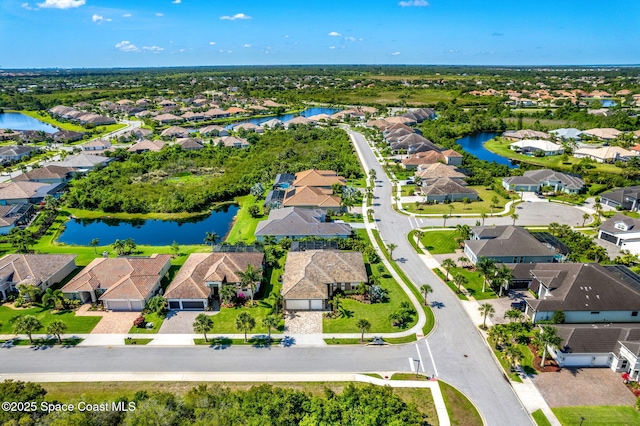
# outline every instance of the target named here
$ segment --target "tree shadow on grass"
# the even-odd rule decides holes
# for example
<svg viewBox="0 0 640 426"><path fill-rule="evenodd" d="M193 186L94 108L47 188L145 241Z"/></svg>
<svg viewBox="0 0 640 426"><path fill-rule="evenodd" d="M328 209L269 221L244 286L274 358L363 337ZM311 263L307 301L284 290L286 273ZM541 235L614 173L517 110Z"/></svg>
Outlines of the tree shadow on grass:
<svg viewBox="0 0 640 426"><path fill-rule="evenodd" d="M211 343L210 347L216 350L222 350L226 349L231 346L232 342L233 341L229 338L223 337L216 337L211 339Z"/></svg>

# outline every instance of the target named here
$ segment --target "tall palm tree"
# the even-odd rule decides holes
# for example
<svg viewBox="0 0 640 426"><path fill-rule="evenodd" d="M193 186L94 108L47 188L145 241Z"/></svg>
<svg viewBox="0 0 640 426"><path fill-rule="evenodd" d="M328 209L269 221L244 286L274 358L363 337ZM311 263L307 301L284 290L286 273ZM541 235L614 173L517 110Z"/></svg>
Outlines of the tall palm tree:
<svg viewBox="0 0 640 426"><path fill-rule="evenodd" d="M464 275L460 274L455 274L453 277L453 282L457 285L458 291L458 293L461 293L461 286L465 285L468 283L468 279Z"/></svg>
<svg viewBox="0 0 640 426"><path fill-rule="evenodd" d="M261 269L256 270L252 264L248 264L246 269L244 272L240 271L236 272L241 280L241 286L244 288L249 287L250 289L251 304L253 305L253 300L254 292L258 284L261 279Z"/></svg>
<svg viewBox="0 0 640 426"><path fill-rule="evenodd" d="M490 275L495 271L495 267L496 261L493 259L485 257L481 257L476 263L476 268L483 276L483 283L482 292L485 292L487 280Z"/></svg>
<svg viewBox="0 0 640 426"><path fill-rule="evenodd" d="M274 291L270 293L270 297L273 301L272 309L274 314L277 315L279 314L279 310L281 306L283 299L283 297L281 293L277 291Z"/></svg>
<svg viewBox="0 0 640 426"><path fill-rule="evenodd" d="M33 343L32 333L34 332L42 327L41 323L35 316L31 315L25 315L23 316L19 316L14 322L13 328L15 334L27 334L29 339L30 343Z"/></svg>
<svg viewBox="0 0 640 426"><path fill-rule="evenodd" d="M364 333L370 329L371 327L371 323L366 319L362 318L358 320L357 321L355 325L360 329L361 333L361 343L364 342Z"/></svg>
<svg viewBox="0 0 640 426"><path fill-rule="evenodd" d="M428 302L427 298L429 293L432 293L433 291L432 287L428 284L424 284L420 287L420 291L424 298L424 305L427 306Z"/></svg>
<svg viewBox="0 0 640 426"><path fill-rule="evenodd" d="M48 325L46 329L46 333L50 335L54 335L57 337L59 344L62 344L61 333L62 335L67 328L67 326L63 321L59 320L54 320Z"/></svg>
<svg viewBox="0 0 640 426"><path fill-rule="evenodd" d="M211 244L212 249L213 251L213 246L219 239L219 235L215 232L214 231L210 232L206 231L205 234L204 243L207 244Z"/></svg>
<svg viewBox="0 0 640 426"><path fill-rule="evenodd" d="M543 368L546 360L547 352L548 348L554 349L558 347L562 342L562 338L557 335L558 329L554 327L548 326L541 326L541 333L537 336L534 341L536 345L543 350L540 367Z"/></svg>
<svg viewBox="0 0 640 426"><path fill-rule="evenodd" d="M213 329L214 323L212 318L201 312L195 319L193 326L194 332L200 334L201 332L204 336L205 342L208 342L207 333Z"/></svg>
<svg viewBox="0 0 640 426"><path fill-rule="evenodd" d="M237 295L236 288L234 285L222 285L219 289L219 296L223 304L229 303L232 301L233 297Z"/></svg>
<svg viewBox="0 0 640 426"><path fill-rule="evenodd" d="M263 326L267 327L268 333L268 341L271 342L271 330L276 328L278 327L280 323L280 319L278 316L274 315L267 315L262 321Z"/></svg>
<svg viewBox="0 0 640 426"><path fill-rule="evenodd" d="M236 330L244 332L244 342L247 342L247 333L253 329L256 325L255 318L246 312L241 312L236 319L235 324Z"/></svg>
<svg viewBox="0 0 640 426"><path fill-rule="evenodd" d="M499 297L502 297L503 289L508 287L513 277L511 269L504 264L502 264L495 272L493 282L498 284L500 286L499 293Z"/></svg>
<svg viewBox="0 0 640 426"><path fill-rule="evenodd" d="M469 263L469 259L465 256L460 256L457 260L460 264L462 268L466 268L467 264Z"/></svg>
<svg viewBox="0 0 640 426"><path fill-rule="evenodd" d="M420 244L423 238L424 238L425 232L421 230L417 230L415 233L415 235L417 239L417 247L420 248Z"/></svg>
<svg viewBox="0 0 640 426"><path fill-rule="evenodd" d="M332 311L334 315L339 311L342 305L342 301L341 297L337 294L332 297L332 298L329 302L332 308Z"/></svg>
<svg viewBox="0 0 640 426"><path fill-rule="evenodd" d="M454 261L452 259L448 258L446 259L444 259L441 265L445 269L447 276L446 274L446 279L449 280L449 277L450 269L456 267L456 265Z"/></svg>
<svg viewBox="0 0 640 426"><path fill-rule="evenodd" d="M472 231L470 226L465 224L464 225L460 224L456 226L456 231L462 240L469 240L471 237L471 233Z"/></svg>
<svg viewBox="0 0 640 426"><path fill-rule="evenodd" d="M444 214L442 215L443 221L443 227L446 227L446 222L447 220L450 216L446 214Z"/></svg>
<svg viewBox="0 0 640 426"><path fill-rule="evenodd" d="M125 245L123 241L119 239L116 239L114 243L113 242L112 247L116 252L118 256L119 256L123 254L125 249Z"/></svg>
<svg viewBox="0 0 640 426"><path fill-rule="evenodd" d="M486 225L485 224L485 220L488 216L487 214L483 212L483 213L480 214L480 215L482 222L482 226Z"/></svg>
<svg viewBox="0 0 640 426"><path fill-rule="evenodd" d="M65 300L63 292L60 289L54 290L48 287L42 297L42 302L44 306L49 306L53 305L56 309L61 310L64 306L64 300Z"/></svg>
<svg viewBox="0 0 640 426"><path fill-rule="evenodd" d="M511 371L513 371L514 367L517 363L523 356L523 354L519 347L514 345L509 345L504 349L503 354L504 358L509 362Z"/></svg>
<svg viewBox="0 0 640 426"><path fill-rule="evenodd" d="M591 215L587 213L584 213L582 217L583 221L582 223L582 227L584 227L587 220L590 219Z"/></svg>
<svg viewBox="0 0 640 426"><path fill-rule="evenodd" d="M100 244L100 240L97 238L95 238L90 241L89 245L94 248L94 254L98 254L97 253L96 247Z"/></svg>
<svg viewBox="0 0 640 426"><path fill-rule="evenodd" d="M26 298L31 302L36 303L42 292L40 288L30 284L18 284L17 289L20 295Z"/></svg>
<svg viewBox="0 0 640 426"><path fill-rule="evenodd" d="M390 260L393 260L393 251L399 246L395 245L397 244L391 243L387 245L387 247L389 252Z"/></svg>
<svg viewBox="0 0 640 426"><path fill-rule="evenodd" d="M483 317L483 329L486 329L486 321L487 317L493 317L495 310L493 306L489 303L483 303L478 309Z"/></svg>
<svg viewBox="0 0 640 426"><path fill-rule="evenodd" d="M516 213L513 213L509 216L513 219L513 223L511 223L515 226L516 221L519 217L520 216Z"/></svg>
<svg viewBox="0 0 640 426"><path fill-rule="evenodd" d="M495 325L489 329L488 334L489 339L493 341L497 350L508 338L508 333L506 329L503 325Z"/></svg>

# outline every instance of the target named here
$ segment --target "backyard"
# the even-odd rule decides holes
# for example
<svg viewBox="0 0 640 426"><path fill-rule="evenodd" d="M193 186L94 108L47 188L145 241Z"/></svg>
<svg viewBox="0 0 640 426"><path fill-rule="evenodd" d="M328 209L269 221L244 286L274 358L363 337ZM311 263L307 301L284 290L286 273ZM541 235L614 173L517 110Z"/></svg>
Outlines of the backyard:
<svg viewBox="0 0 640 426"><path fill-rule="evenodd" d="M240 209L237 213L235 221L225 240L226 242L231 243L243 242L249 244L255 242L255 236L254 234L259 221L267 219L267 217L261 214L257 217L252 217L249 211L249 207L253 205L258 205L260 208L260 212L262 212L262 200L257 200L255 196L251 195L245 195L247 196L236 197L234 201L240 205Z"/></svg>

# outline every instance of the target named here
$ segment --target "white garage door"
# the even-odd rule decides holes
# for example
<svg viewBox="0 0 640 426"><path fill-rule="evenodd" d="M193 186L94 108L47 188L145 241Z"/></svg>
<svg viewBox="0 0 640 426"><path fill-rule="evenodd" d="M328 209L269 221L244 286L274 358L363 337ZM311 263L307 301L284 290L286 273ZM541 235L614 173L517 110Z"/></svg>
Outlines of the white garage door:
<svg viewBox="0 0 640 426"><path fill-rule="evenodd" d="M131 306L133 311L142 311L144 307L144 301L140 300L135 300L131 301Z"/></svg>
<svg viewBox="0 0 640 426"><path fill-rule="evenodd" d="M132 310L130 309L128 301L124 300L111 300L107 301L107 307L109 310L120 311L128 311Z"/></svg>
<svg viewBox="0 0 640 426"><path fill-rule="evenodd" d="M587 355L584 356L580 355L574 356L565 356L564 367L585 367L590 366L592 361L592 357Z"/></svg>
<svg viewBox="0 0 640 426"><path fill-rule="evenodd" d="M321 310L324 308L323 304L323 300L311 300L311 309L314 310Z"/></svg>
<svg viewBox="0 0 640 426"><path fill-rule="evenodd" d="M301 300L287 300L286 303L286 309L293 310L309 310L309 300L305 299Z"/></svg>

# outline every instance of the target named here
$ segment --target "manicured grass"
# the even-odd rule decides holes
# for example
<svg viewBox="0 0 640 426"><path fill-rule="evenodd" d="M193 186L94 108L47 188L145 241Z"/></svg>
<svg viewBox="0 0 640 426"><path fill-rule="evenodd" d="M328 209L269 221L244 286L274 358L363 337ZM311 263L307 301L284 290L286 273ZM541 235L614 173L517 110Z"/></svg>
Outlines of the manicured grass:
<svg viewBox="0 0 640 426"><path fill-rule="evenodd" d="M13 309L7 306L0 306L0 334L13 334L13 323L16 317L27 315L33 315L42 323L43 327L39 330L35 331L34 334L43 334L48 324L55 320L61 320L68 326L64 334L89 334L102 317L97 316L76 316L73 311L61 311L52 313L50 309L41 307L35 307L24 309Z"/></svg>
<svg viewBox="0 0 640 426"><path fill-rule="evenodd" d="M511 371L511 367L508 361L505 360L501 351L495 349L493 342L489 341L489 343L492 347L493 352L498 360L504 372L509 378L511 380L515 382L522 383L522 380L518 374L518 373Z"/></svg>
<svg viewBox="0 0 640 426"><path fill-rule="evenodd" d="M101 210L87 210L64 207L64 211L79 219L95 219L108 217L108 218L128 220L139 219L152 220L150 219L167 220L174 220L190 218L209 214L211 212L195 212L191 213L187 212L173 213L138 213L110 212L108 213Z"/></svg>
<svg viewBox="0 0 640 426"><path fill-rule="evenodd" d="M134 326L133 325L129 331L129 334L153 334L157 333L163 322L165 318L164 316L160 316L154 313L149 313L144 315L146 323L150 322L154 324L152 328L139 328Z"/></svg>
<svg viewBox="0 0 640 426"><path fill-rule="evenodd" d="M454 230L448 230L444 231L429 231L425 232L424 236L421 240L422 247L423 247L432 254L442 254L455 253L456 250L460 248L458 243L454 240L459 234Z"/></svg>
<svg viewBox="0 0 640 426"><path fill-rule="evenodd" d="M85 339L77 338L68 338L62 339L62 343L61 345L56 337L50 338L41 338L37 339L33 338L34 342L32 343L27 339L12 339L13 345L18 346L56 346L71 347L77 345ZM0 343L4 343L8 340L0 340Z"/></svg>
<svg viewBox="0 0 640 426"><path fill-rule="evenodd" d="M590 425L626 425L630 426L640 424L640 413L630 406L580 406L576 407L569 407L553 408L552 410L562 425L566 426L581 425L581 416L585 419L583 423L585 426Z"/></svg>
<svg viewBox="0 0 640 426"><path fill-rule="evenodd" d="M229 232L225 240L226 242L233 243L240 242L253 243L256 239L254 234L259 221L268 219L266 216L262 216L254 218L249 214L248 210L251 205L257 204L262 209L262 200L256 200L255 196L250 195L240 197L236 197L235 200L240 206L240 210L238 211L232 228Z"/></svg>
<svg viewBox="0 0 640 426"><path fill-rule="evenodd" d="M476 271L472 271L468 269L457 267L450 269L450 277L456 274L461 274L467 278L468 283L464 286L467 290L469 294L477 300L494 299L498 296L490 289L488 283L485 289L486 291L482 293L483 281L482 273Z"/></svg>
<svg viewBox="0 0 640 426"><path fill-rule="evenodd" d="M538 426L551 426L551 424L540 408L532 413L531 414L535 421Z"/></svg>
<svg viewBox="0 0 640 426"><path fill-rule="evenodd" d="M66 122L62 122L55 119L46 114L41 114L37 111L32 111L22 110L18 112L36 119L43 122L50 124L61 129L82 132L91 132L96 129L89 129L77 124ZM98 133L91 136L93 137L98 137L103 135L125 127L125 124L116 124L100 125L95 127L103 130Z"/></svg>
<svg viewBox="0 0 640 426"><path fill-rule="evenodd" d="M414 185L402 185L401 188L401 192L402 196L413 196L415 191L416 191L416 186Z"/></svg>
<svg viewBox="0 0 640 426"><path fill-rule="evenodd" d="M451 425L468 426L482 426L483 424L482 418L475 407L467 397L455 388L443 381L438 381L439 384L451 423Z"/></svg>
<svg viewBox="0 0 640 426"><path fill-rule="evenodd" d="M221 346L225 347L233 345L248 345L260 347L266 347L275 345L279 345L282 341L282 339L272 338L270 343L267 337L261 338L254 337L248 338L246 343L243 338L237 339L233 339L221 337L208 336L206 341L204 338L194 339L194 345L205 345L215 347Z"/></svg>
<svg viewBox="0 0 640 426"><path fill-rule="evenodd" d="M409 242L417 253L421 254L425 254L421 247L418 247L416 243L415 236L415 232L416 234L417 230L413 230L409 232L408 237L407 237Z"/></svg>
<svg viewBox="0 0 640 426"><path fill-rule="evenodd" d="M499 201L496 207L493 208L493 213L498 213L504 210L505 205L510 200L504 198L497 192L482 186L469 186L477 191L479 195L479 200L465 204L461 201L456 201L446 205L442 203L429 205L423 204L416 207L415 203L411 203L403 204L404 209L412 213L421 214L445 214L455 216L459 214L485 213L489 216L492 211L491 204L491 200L496 195ZM452 211L450 205L454 207Z"/></svg>
<svg viewBox="0 0 640 426"><path fill-rule="evenodd" d="M439 269L433 269L434 272L458 297L461 300L469 300L465 294L458 292L458 289L456 285L451 281L446 279L446 275Z"/></svg>
<svg viewBox="0 0 640 426"><path fill-rule="evenodd" d="M125 338L125 342L124 340L125 345L146 345L154 339L148 338Z"/></svg>
<svg viewBox="0 0 640 426"><path fill-rule="evenodd" d="M409 373L395 373L391 376L390 380L403 381L426 381L428 380L426 376L421 374Z"/></svg>

